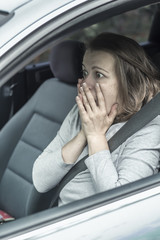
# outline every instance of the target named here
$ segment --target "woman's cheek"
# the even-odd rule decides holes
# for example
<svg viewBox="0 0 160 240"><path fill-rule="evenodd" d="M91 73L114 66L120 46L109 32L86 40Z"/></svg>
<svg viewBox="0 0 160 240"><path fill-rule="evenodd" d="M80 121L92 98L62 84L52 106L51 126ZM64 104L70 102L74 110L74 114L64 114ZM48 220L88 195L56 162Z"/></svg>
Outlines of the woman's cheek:
<svg viewBox="0 0 160 240"><path fill-rule="evenodd" d="M104 96L104 100L107 114L109 114L111 110L112 106L115 102L115 100L113 100L113 96L109 94L107 94L103 93L106 94L102 96Z"/></svg>

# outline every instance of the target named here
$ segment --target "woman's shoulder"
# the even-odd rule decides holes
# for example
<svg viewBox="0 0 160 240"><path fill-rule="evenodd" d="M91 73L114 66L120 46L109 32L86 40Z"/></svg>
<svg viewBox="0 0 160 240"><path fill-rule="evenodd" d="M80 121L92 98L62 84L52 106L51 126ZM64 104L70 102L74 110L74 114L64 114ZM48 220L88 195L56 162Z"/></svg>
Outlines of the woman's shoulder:
<svg viewBox="0 0 160 240"><path fill-rule="evenodd" d="M160 128L160 115L159 115L156 117L146 125L146 129L148 127L153 127L151 128L157 127L155 128Z"/></svg>
<svg viewBox="0 0 160 240"><path fill-rule="evenodd" d="M160 140L160 115L159 115L156 117L142 128L136 133L133 135L138 136L143 136L145 137L146 135L147 139L150 135L152 138L152 139L155 138Z"/></svg>
<svg viewBox="0 0 160 240"><path fill-rule="evenodd" d="M78 111L78 107L77 104L74 104L74 105L70 111L70 114L75 115L77 115Z"/></svg>
<svg viewBox="0 0 160 240"><path fill-rule="evenodd" d="M159 124L160 126L160 115L158 115L158 116L154 118L151 122L152 123Z"/></svg>
<svg viewBox="0 0 160 240"><path fill-rule="evenodd" d="M74 119L74 120L78 118L79 112L78 111L78 107L76 103L69 112L67 116L67 118L72 119L70 120Z"/></svg>
<svg viewBox="0 0 160 240"><path fill-rule="evenodd" d="M67 116L65 120L65 121L69 122L70 126L71 124L73 128L77 128L80 122L80 118L77 104L75 104L70 111Z"/></svg>
<svg viewBox="0 0 160 240"><path fill-rule="evenodd" d="M136 149L143 148L155 148L159 149L160 147L160 116L157 116L151 121L139 130L135 132L132 136L130 136L122 146L125 147L127 144L132 150L132 148L136 150Z"/></svg>

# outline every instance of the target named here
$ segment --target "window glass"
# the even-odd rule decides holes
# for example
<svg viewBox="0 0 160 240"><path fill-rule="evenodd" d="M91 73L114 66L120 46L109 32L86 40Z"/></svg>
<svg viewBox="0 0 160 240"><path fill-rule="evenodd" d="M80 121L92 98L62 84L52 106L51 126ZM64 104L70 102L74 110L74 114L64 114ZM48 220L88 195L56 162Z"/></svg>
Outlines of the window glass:
<svg viewBox="0 0 160 240"><path fill-rule="evenodd" d="M130 11L113 17L106 20L90 26L81 30L79 30L70 36L69 35L68 39L77 40L87 43L90 39L94 37L100 33L105 31L117 33L124 35L125 35L132 38L138 42L143 42L147 41L149 34L152 21L155 10L156 5L151 5L145 7ZM34 60L34 63L39 62L48 61L48 58L49 50Z"/></svg>
<svg viewBox="0 0 160 240"><path fill-rule="evenodd" d="M155 9L155 5L152 5L145 7L127 12L113 17L106 20L102 22L95 24L76 33L70 38L74 39L78 39L81 41L87 42L88 41L92 38L100 33L105 31L110 32L118 33L132 38L138 42L142 42L147 41L149 34Z"/></svg>

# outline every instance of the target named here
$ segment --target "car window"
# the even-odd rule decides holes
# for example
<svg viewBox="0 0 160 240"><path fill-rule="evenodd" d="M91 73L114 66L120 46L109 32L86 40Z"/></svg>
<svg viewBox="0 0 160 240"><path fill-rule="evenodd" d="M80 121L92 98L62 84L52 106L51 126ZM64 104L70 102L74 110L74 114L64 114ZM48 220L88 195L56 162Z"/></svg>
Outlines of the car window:
<svg viewBox="0 0 160 240"><path fill-rule="evenodd" d="M104 21L93 25L78 32L74 35L73 34L72 38L77 38L81 40L86 42L100 33L105 31L110 32L118 33L132 38L138 42L142 42L147 41L149 34L155 9L155 5L152 5L145 7L134 10L115 16Z"/></svg>
<svg viewBox="0 0 160 240"><path fill-rule="evenodd" d="M140 43L145 42L149 39L148 38L155 10L155 5L149 5L151 6L147 6L118 15L101 22L92 25L88 27L78 31L68 37L68 38L74 40L78 40L87 43L90 39L94 37L100 33L105 31L117 33L133 38L135 40ZM51 50L48 50L38 57L32 62L36 63L39 62L48 61L48 55L50 51Z"/></svg>

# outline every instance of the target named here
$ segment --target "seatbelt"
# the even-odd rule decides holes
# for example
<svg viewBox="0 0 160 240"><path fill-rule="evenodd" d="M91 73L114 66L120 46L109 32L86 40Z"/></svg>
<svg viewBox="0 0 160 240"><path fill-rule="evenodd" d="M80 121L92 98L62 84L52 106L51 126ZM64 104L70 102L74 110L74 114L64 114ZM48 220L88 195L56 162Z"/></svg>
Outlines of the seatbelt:
<svg viewBox="0 0 160 240"><path fill-rule="evenodd" d="M160 93L158 93L152 100L142 107L140 111L139 111L128 120L116 133L108 142L110 152L112 152L116 149L125 141L131 136L146 125L148 123L153 120L156 116L160 115ZM86 155L71 168L69 172L65 175L58 185L55 188L55 193L51 202L50 207L50 208L56 206L58 202L59 193L60 193L64 186L70 181L79 173L86 170L87 168L84 161L89 156L87 155Z"/></svg>

